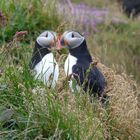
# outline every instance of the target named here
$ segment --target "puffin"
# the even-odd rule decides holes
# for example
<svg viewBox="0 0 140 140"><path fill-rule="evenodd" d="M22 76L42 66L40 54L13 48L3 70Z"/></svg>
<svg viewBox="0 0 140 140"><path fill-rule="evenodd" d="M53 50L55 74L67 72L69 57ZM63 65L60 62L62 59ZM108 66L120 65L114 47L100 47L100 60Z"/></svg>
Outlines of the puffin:
<svg viewBox="0 0 140 140"><path fill-rule="evenodd" d="M56 39L57 37L55 32L54 31L50 31L46 30L47 31L42 32L37 38L35 42L34 50L33 51L31 60L29 65L30 69L34 71L35 73L34 78L43 81L43 83L47 85L48 87L55 88L56 85L58 80L59 74L59 67L57 63L51 50L52 47L55 46Z"/></svg>
<svg viewBox="0 0 140 140"><path fill-rule="evenodd" d="M57 44L59 49L62 49L60 48L64 47L68 48L69 52L69 53L64 64L64 68L66 76L70 76L69 85L71 90L74 91L73 86L73 78L76 82L76 88L77 90L80 86L86 92L90 93L90 95L93 95L97 97L102 97L102 100L105 96L105 88L107 84L107 83L103 74L95 64L93 67L93 60L88 49L85 37L80 33L76 31L65 31L60 38L58 43Z"/></svg>
<svg viewBox="0 0 140 140"><path fill-rule="evenodd" d="M122 3L122 7L127 16L131 18L132 16L132 18L137 17L140 13L140 0L123 0Z"/></svg>

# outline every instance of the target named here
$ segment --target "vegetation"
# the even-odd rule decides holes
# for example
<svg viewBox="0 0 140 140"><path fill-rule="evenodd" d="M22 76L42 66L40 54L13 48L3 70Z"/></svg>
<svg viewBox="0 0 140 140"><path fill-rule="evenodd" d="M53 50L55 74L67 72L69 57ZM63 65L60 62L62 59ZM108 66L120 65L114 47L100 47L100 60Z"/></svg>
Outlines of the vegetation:
<svg viewBox="0 0 140 140"><path fill-rule="evenodd" d="M2 0L0 2L0 139L4 140L19 139L34 139L42 140L46 139L75 140L85 139L88 140L96 139L103 140L107 139L111 140L116 139L126 140L124 139L136 140L140 139L140 120L138 104L139 87L134 80L139 81L140 77L139 72L139 41L139 20L134 21L125 17L120 13L118 13L128 21L128 25L113 25L107 22L106 24L98 25L99 32L93 33L93 29L89 31L87 40L89 48L92 54L104 64L112 68L113 69L108 68L100 63L98 64L107 79L108 87L108 93L111 98L109 105L105 108L101 106L99 101L95 99L93 103L90 102L88 94L80 94L84 92L72 94L67 85L60 91L61 85L64 79L63 70L64 59L66 58L66 53L59 56L56 52L55 54L58 59L58 62L60 66L60 76L58 86L55 90L50 89L40 82L35 80L31 74L28 65L30 61L32 50L34 46L34 41L39 33L47 29L62 32L67 29L76 28L77 30L84 31L83 25L74 25L73 21L65 23L63 15L59 14L57 9L58 1L52 0L47 1L43 0L35 1L37 0L10 0L6 2ZM109 5L102 2L95 1L94 3L90 0L86 3L102 7L105 5L114 12L119 11L117 7L114 11L112 7L117 5L113 3ZM134 75L133 81L130 77L130 74ZM81 1L75 0L74 2L78 4ZM127 72L128 75L124 74Z"/></svg>

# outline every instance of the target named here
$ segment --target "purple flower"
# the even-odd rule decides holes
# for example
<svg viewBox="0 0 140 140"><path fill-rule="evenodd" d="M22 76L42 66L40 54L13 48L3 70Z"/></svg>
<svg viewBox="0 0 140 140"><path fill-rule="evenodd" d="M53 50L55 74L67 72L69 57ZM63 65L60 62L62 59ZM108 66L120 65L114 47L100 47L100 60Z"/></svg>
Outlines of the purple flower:
<svg viewBox="0 0 140 140"><path fill-rule="evenodd" d="M15 35L18 37L23 36L28 34L28 32L26 31L17 31Z"/></svg>
<svg viewBox="0 0 140 140"><path fill-rule="evenodd" d="M27 36L28 32L26 31L17 31L15 35L14 34L14 38L16 38L16 41L22 41L24 38L26 34Z"/></svg>
<svg viewBox="0 0 140 140"><path fill-rule="evenodd" d="M58 10L64 17L66 21L70 22L70 21L74 23L79 25L79 24L87 31L92 29L96 32L98 32L97 25L102 24L104 24L107 19L109 16L109 10L107 9L102 8L90 7L87 5L83 3L79 4L74 4L70 1L72 0L66 0L65 3L59 3ZM113 24L128 23L124 20L122 20L113 17L111 20Z"/></svg>

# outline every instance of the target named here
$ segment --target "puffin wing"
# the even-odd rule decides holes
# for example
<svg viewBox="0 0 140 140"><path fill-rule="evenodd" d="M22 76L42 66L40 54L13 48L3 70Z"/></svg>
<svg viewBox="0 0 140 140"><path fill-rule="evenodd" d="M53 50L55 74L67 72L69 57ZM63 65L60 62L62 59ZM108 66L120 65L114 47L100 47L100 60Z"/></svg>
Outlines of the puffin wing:
<svg viewBox="0 0 140 140"><path fill-rule="evenodd" d="M82 85L85 92L89 90L93 92L91 93L98 93L99 96L101 96L102 92L103 92L106 85L105 79L103 75L95 65L92 69L87 69L82 66L78 64L77 64L73 66L72 70L73 76L76 80L79 85Z"/></svg>
<svg viewBox="0 0 140 140"><path fill-rule="evenodd" d="M106 86L106 82L104 76L99 69L95 66L90 70L88 77L89 85L90 89L91 87L93 91L94 92L98 93L99 97L101 96L104 91L104 90Z"/></svg>
<svg viewBox="0 0 140 140"><path fill-rule="evenodd" d="M31 61L29 65L30 69L34 69L34 68L37 64L38 63L40 62L40 54L38 52L37 48L34 48L32 56ZM35 54L35 55L34 56L34 54Z"/></svg>
<svg viewBox="0 0 140 140"><path fill-rule="evenodd" d="M75 64L72 68L72 74L74 78L80 86L81 85L84 83L85 77L85 72L86 72L84 68L79 64Z"/></svg>

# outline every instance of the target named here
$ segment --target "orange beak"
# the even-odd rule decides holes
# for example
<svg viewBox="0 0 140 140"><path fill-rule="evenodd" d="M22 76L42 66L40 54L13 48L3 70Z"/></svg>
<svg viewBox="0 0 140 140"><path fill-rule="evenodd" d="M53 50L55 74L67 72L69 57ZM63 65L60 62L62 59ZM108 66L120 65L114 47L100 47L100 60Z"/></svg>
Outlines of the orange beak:
<svg viewBox="0 0 140 140"><path fill-rule="evenodd" d="M57 47L57 50L60 50L62 47L60 40L61 42L61 36L58 36L56 43Z"/></svg>
<svg viewBox="0 0 140 140"><path fill-rule="evenodd" d="M68 42L62 38L61 34L57 39L57 44L56 42L57 48L57 50L59 50L63 48L63 46L67 46L68 44Z"/></svg>
<svg viewBox="0 0 140 140"><path fill-rule="evenodd" d="M54 46L54 41L51 41L50 44L52 46Z"/></svg>

